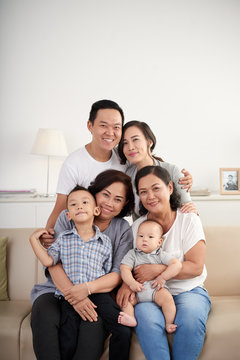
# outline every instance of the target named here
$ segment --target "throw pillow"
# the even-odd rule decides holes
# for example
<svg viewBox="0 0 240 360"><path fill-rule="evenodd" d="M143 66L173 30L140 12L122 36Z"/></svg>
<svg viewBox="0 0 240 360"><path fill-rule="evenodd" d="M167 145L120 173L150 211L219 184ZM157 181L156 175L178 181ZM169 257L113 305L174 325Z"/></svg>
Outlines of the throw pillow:
<svg viewBox="0 0 240 360"><path fill-rule="evenodd" d="M6 258L6 254L8 238L6 237L1 237L0 240L0 300L9 300L7 290L7 277Z"/></svg>

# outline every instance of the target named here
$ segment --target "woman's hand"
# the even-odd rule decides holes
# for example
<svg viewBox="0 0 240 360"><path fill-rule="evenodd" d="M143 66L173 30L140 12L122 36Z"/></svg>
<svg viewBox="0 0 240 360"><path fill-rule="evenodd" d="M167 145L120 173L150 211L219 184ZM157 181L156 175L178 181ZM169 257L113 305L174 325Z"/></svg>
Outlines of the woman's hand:
<svg viewBox="0 0 240 360"><path fill-rule="evenodd" d="M135 280L141 283L144 283L145 281L149 281L153 280L166 269L166 266L165 265L153 264L144 264L137 266L134 270L134 276Z"/></svg>
<svg viewBox="0 0 240 360"><path fill-rule="evenodd" d="M65 298L71 305L75 305L80 301L88 297L88 289L85 283L81 283L83 284L79 284L75 285L65 292Z"/></svg>
<svg viewBox="0 0 240 360"><path fill-rule="evenodd" d="M85 322L87 320L91 322L96 321L97 321L98 317L98 315L96 311L95 310L97 307L88 297L74 305L73 307L75 310L81 317Z"/></svg>
<svg viewBox="0 0 240 360"><path fill-rule="evenodd" d="M39 239L41 244L44 248L48 249L55 240L54 237L54 229L50 228L51 229L46 229L46 233L42 234Z"/></svg>
<svg viewBox="0 0 240 360"><path fill-rule="evenodd" d="M117 293L116 300L117 303L120 308L122 308L126 307L129 301L131 302L134 298L135 297L135 293L128 287L128 285L123 282L121 287L119 289Z"/></svg>
<svg viewBox="0 0 240 360"><path fill-rule="evenodd" d="M180 178L178 183L181 185L183 185L182 188L183 189L187 189L187 193L188 192L191 190L193 182L192 176L186 169L182 169L181 171L184 175L185 176Z"/></svg>
<svg viewBox="0 0 240 360"><path fill-rule="evenodd" d="M188 202L181 206L181 209L180 209L182 213L191 213L191 212L196 214L199 215L198 211L194 203L192 202Z"/></svg>

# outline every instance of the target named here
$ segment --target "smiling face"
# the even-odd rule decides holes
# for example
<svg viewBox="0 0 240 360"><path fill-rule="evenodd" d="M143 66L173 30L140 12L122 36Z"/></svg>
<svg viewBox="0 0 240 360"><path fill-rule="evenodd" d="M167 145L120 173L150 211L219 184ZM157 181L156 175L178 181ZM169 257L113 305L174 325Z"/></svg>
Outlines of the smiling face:
<svg viewBox="0 0 240 360"><path fill-rule="evenodd" d="M110 151L118 144L121 138L122 132L122 119L121 115L119 111L114 109L99 109L93 125L89 120L87 124L89 130L92 134L92 144L97 148L101 150Z"/></svg>
<svg viewBox="0 0 240 360"><path fill-rule="evenodd" d="M140 199L144 207L151 213L155 215L159 213L167 211L171 208L170 205L170 195L172 194L173 188L172 181L167 186L160 178L153 174L148 174L140 179L138 185L138 191Z"/></svg>
<svg viewBox="0 0 240 360"><path fill-rule="evenodd" d="M120 182L116 182L108 186L98 193L96 195L96 200L97 204L99 207L101 212L99 216L102 220L111 220L120 213L126 203L126 190L124 184Z"/></svg>
<svg viewBox="0 0 240 360"><path fill-rule="evenodd" d="M146 139L142 131L136 126L130 126L125 132L123 138L123 152L126 158L130 163L135 164L145 161L147 159L151 159L150 150L150 146L152 143L151 141Z"/></svg>
<svg viewBox="0 0 240 360"><path fill-rule="evenodd" d="M69 194L67 204L68 210L66 214L69 221L73 220L75 224L89 222L93 222L94 216L95 216L99 215L100 211L96 204L95 200L91 194L87 191L83 190L78 190Z"/></svg>
<svg viewBox="0 0 240 360"><path fill-rule="evenodd" d="M139 250L143 251L145 253L150 253L160 247L162 242L162 237L163 231L161 226L155 222L153 221L146 221L139 225L136 242L136 244Z"/></svg>

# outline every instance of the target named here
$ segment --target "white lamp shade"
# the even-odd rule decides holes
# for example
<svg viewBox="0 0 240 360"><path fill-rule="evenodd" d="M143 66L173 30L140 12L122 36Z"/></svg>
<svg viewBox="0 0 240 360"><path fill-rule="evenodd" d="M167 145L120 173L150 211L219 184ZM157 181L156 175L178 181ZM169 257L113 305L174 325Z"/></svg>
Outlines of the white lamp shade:
<svg viewBox="0 0 240 360"><path fill-rule="evenodd" d="M38 131L31 153L34 154L38 155L57 156L67 156L68 154L66 145L63 133L60 130L56 129L44 129L40 128Z"/></svg>

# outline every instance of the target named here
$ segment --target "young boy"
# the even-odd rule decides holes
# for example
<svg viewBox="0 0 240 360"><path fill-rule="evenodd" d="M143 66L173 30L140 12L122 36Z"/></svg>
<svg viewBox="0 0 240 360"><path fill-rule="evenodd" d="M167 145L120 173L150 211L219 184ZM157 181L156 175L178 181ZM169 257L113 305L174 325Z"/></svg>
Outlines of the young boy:
<svg viewBox="0 0 240 360"><path fill-rule="evenodd" d="M135 299L124 308L120 314L118 319L119 323L129 326L136 326L137 322L134 314L134 310L133 306L140 302L149 301L153 301L162 308L165 319L166 327L166 331L169 333L175 332L177 326L174 322L176 311L176 307L172 296L165 285L166 281L174 277L180 272L182 265L180 261L169 254L163 251L160 247L163 241L162 237L163 231L161 225L155 221L151 220L146 220L139 225L136 242L137 248L130 250L124 257L121 263L120 270L123 281L136 293ZM145 263L158 264L164 264L168 267L153 281L142 284L135 280L132 274L132 270L137 266Z"/></svg>
<svg viewBox="0 0 240 360"><path fill-rule="evenodd" d="M70 193L67 198L67 217L74 222L75 226L72 230L68 230L59 235L57 239L50 247L47 252L40 244L39 239L42 234L46 233L46 229L41 229L34 232L30 238L30 242L36 255L44 266L49 267L61 261L64 269L73 284L85 283L91 300L97 305L97 311L101 316L108 331L112 333L112 343L110 347L110 353L112 352L114 359L114 353L120 350L118 346L124 346L124 335L121 342L121 329L122 325L116 327L119 310L116 304L109 294L96 294L92 295L89 288L88 281L91 281L104 275L110 271L112 264L112 246L109 237L101 233L97 226L93 225L94 217L99 215L100 210L96 205L95 199L89 191L83 187L77 186ZM81 318L71 305L66 301L58 289L54 294L58 296L61 303L61 324L59 334L61 355L61 359L72 359L76 348L79 323ZM115 342L114 334L117 334Z"/></svg>

